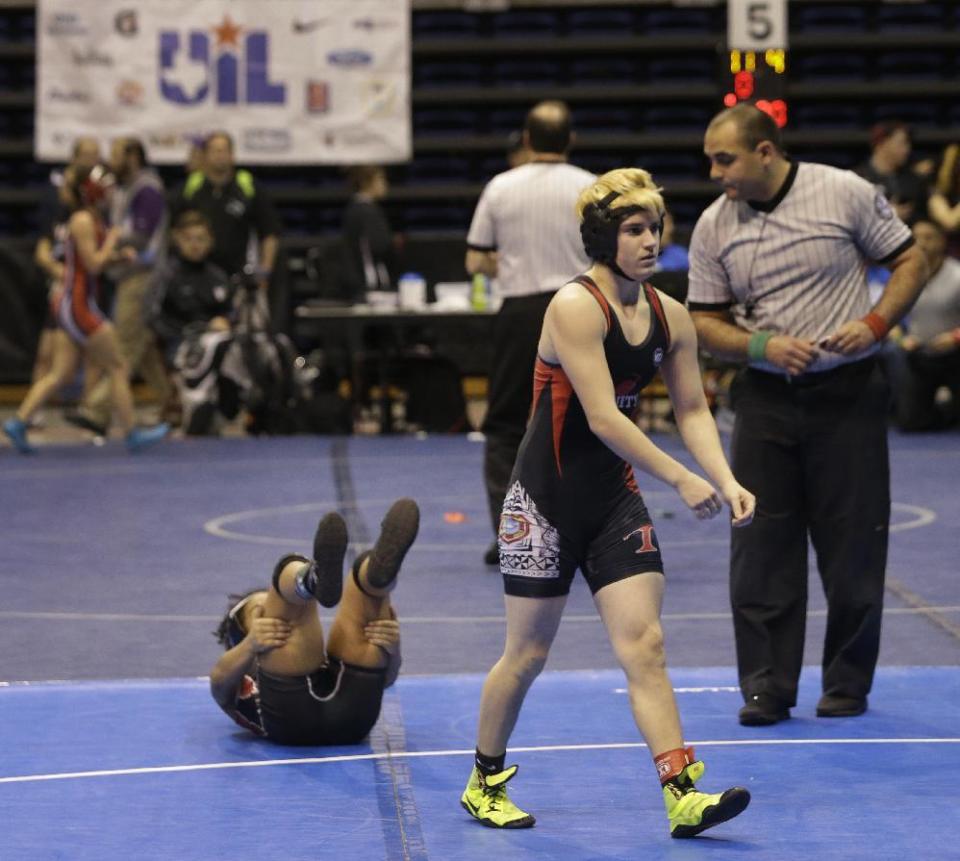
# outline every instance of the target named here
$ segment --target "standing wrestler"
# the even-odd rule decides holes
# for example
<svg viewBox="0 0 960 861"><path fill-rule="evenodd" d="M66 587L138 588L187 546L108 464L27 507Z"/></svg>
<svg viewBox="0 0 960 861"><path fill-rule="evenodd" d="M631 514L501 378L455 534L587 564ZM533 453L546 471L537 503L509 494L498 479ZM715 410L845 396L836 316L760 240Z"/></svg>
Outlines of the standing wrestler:
<svg viewBox="0 0 960 861"><path fill-rule="evenodd" d="M879 649L890 509L890 494L886 420L888 395L876 355L889 328L909 310L926 280L926 265L906 225L894 213L882 190L850 172L818 164L793 162L784 155L778 127L765 113L746 103L717 114L706 131L704 145L713 178L725 191L700 217L691 240L688 302L703 346L719 358L746 363L731 388L735 417L731 458L735 473L758 493L757 517L748 529L734 531L731 546L730 581L740 684L745 703L738 716L743 725L769 725L788 718L796 699L805 638L809 537L814 547L828 605L819 717L856 716L866 709ZM888 266L893 272L877 304L872 308L864 270L869 259Z"/></svg>
<svg viewBox="0 0 960 861"><path fill-rule="evenodd" d="M737 483L725 460L716 428L703 393L694 327L683 306L643 282L655 270L664 206L662 196L645 170L621 169L605 174L582 192L577 203L584 247L593 264L583 275L561 288L548 307L540 337L534 379L534 406L503 507L499 537L507 622L505 651L486 679L481 702L475 765L460 803L484 825L507 828L531 827L535 818L513 805L504 788L518 767L504 767L506 747L528 688L544 666L577 567L582 571L626 676L634 719L653 756L674 837L689 837L740 813L750 800L748 791L737 787L720 794L700 793L693 784L705 770L684 742L672 688L666 671L660 614L665 581L658 540L633 474L636 468L670 485L699 519L712 518L728 503L736 526L747 525L753 515L754 497ZM658 448L631 419L641 391L659 369L667 385L680 432L689 451L719 490Z"/></svg>
<svg viewBox="0 0 960 861"><path fill-rule="evenodd" d="M169 431L169 425L161 424L146 428L135 428L133 403L126 366L121 355L114 327L105 317L98 304L100 288L99 277L107 265L122 258L125 253L117 250L120 233L117 228L106 229L104 218L114 186L113 176L98 164L92 168L77 168L72 175L71 197L75 208L69 220L62 281L52 298L52 309L59 328L54 336L51 367L28 391L15 416L3 423L3 430L21 454L31 454L37 450L27 439L27 429L30 419L57 390L73 378L80 356L85 355L89 365L102 370L110 382L113 408L130 452L138 451L161 440Z"/></svg>
<svg viewBox="0 0 960 861"><path fill-rule="evenodd" d="M210 672L212 698L237 724L277 743L297 745L341 745L362 742L378 718L384 689L395 682L401 664L399 623L389 601L402 560L417 535L420 511L413 499L399 499L388 510L375 546L358 557L344 587L342 567L348 541L346 525L341 515L331 511L320 520L314 540L313 560L294 554L282 557L275 567L271 587L232 597L234 602L215 634L226 650ZM325 644L317 603L329 608L340 604Z"/></svg>

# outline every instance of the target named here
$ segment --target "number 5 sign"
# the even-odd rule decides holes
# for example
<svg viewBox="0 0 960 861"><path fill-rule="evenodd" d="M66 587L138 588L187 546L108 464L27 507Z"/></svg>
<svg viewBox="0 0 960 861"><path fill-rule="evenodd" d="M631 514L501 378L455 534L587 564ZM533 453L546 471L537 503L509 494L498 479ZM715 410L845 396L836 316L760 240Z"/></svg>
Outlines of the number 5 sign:
<svg viewBox="0 0 960 861"><path fill-rule="evenodd" d="M787 0L728 0L728 47L733 50L750 51L764 51L768 49L785 49L787 45Z"/></svg>

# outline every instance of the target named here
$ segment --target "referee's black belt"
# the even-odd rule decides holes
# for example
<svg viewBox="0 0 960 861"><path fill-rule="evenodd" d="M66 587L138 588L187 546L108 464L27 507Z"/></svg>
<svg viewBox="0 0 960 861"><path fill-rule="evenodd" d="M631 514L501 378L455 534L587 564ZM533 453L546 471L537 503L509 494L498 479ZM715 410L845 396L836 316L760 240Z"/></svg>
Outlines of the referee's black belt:
<svg viewBox="0 0 960 861"><path fill-rule="evenodd" d="M801 388L819 385L835 381L849 375L853 376L867 372L872 368L876 361L875 355L867 358L842 364L820 372L808 372L797 375L791 375L784 373L777 373L753 368L749 369L758 375L762 375L761 379L780 381L791 387Z"/></svg>

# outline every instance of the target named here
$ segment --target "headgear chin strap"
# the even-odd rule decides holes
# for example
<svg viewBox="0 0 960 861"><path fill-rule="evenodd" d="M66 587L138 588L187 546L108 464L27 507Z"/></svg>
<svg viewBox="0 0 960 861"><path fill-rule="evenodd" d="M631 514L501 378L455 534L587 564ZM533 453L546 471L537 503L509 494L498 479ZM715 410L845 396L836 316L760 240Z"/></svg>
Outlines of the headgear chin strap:
<svg viewBox="0 0 960 861"><path fill-rule="evenodd" d="M229 611L227 616L228 622L226 638L227 649L233 648L238 645L246 637L247 633L241 621L241 611L253 595L251 594L238 601Z"/></svg>
<svg viewBox="0 0 960 861"><path fill-rule="evenodd" d="M592 203L585 207L580 228L581 236L586 254L592 259L605 265L621 277L629 278L616 263L619 227L625 219L639 212L647 211L643 206L633 205L611 209L608 204L620 196L620 192L612 191L597 203Z"/></svg>

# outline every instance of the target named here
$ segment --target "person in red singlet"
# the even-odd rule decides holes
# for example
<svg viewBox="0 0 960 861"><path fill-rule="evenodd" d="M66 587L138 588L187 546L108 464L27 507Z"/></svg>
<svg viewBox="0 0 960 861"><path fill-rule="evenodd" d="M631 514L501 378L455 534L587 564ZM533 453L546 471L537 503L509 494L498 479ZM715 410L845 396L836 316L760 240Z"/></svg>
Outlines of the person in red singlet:
<svg viewBox="0 0 960 861"><path fill-rule="evenodd" d="M736 527L751 522L755 497L737 482L728 465L703 390L693 324L684 306L643 282L656 268L664 206L662 196L646 170L627 168L606 173L582 193L577 204L584 247L594 265L558 292L548 307L539 341L531 415L502 509L499 543L508 627L503 655L486 678L481 701L475 765L460 803L474 818L491 827L520 828L533 826L535 819L510 801L505 788L518 767L504 767L506 746L528 689L545 664L576 569L582 571L627 679L634 719L652 754L674 837L689 837L741 813L750 800L747 790L737 787L712 795L694 787L705 767L684 744L674 693L666 671L660 614L665 583L658 539L635 479L635 468L670 485L700 520L717 516L727 503ZM709 481L660 450L633 421L640 392L659 370L666 382L682 439Z"/></svg>
<svg viewBox="0 0 960 861"><path fill-rule="evenodd" d="M104 216L114 184L112 176L103 166L81 167L74 171L70 180L75 208L69 219L63 280L52 299L52 310L59 326L55 335L51 369L31 386L14 417L3 423L2 430L21 454L35 453L36 449L27 439L27 428L31 417L59 388L73 378L79 358L84 353L92 366L101 368L110 379L115 413L130 452L139 451L161 440L169 431L169 425L163 424L142 428L134 427L134 409L126 368L120 355L114 329L98 306L99 275L108 264L134 251L117 249L119 229L105 227Z"/></svg>

